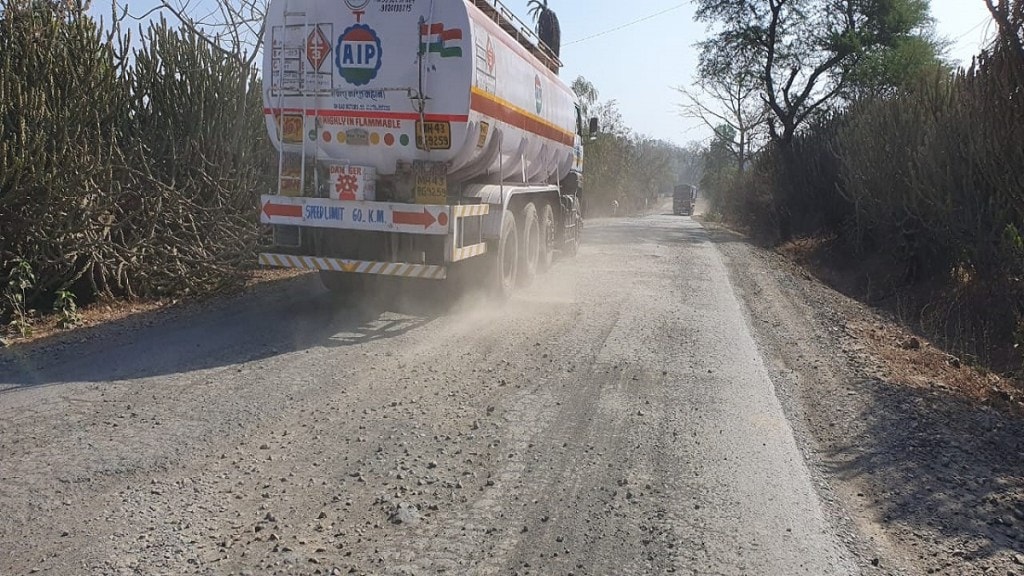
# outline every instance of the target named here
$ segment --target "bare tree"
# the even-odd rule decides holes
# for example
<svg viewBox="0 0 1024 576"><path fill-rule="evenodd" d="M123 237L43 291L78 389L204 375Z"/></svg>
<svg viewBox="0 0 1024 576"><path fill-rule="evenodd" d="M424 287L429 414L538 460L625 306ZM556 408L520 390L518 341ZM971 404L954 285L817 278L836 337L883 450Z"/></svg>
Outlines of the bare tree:
<svg viewBox="0 0 1024 576"><path fill-rule="evenodd" d="M716 31L710 38L699 43L701 57L699 73L704 78L728 78L732 70L742 65L759 80L765 101L771 112L768 124L771 139L788 148L800 127L815 115L833 105L843 95L853 71L868 50L889 48L897 40L913 33L927 18L927 3L919 0L696 0L696 20L716 26Z"/></svg>
<svg viewBox="0 0 1024 576"><path fill-rule="evenodd" d="M752 155L763 145L767 138L766 128L770 113L764 103L758 78L745 69L740 68L726 75L699 79L694 86L700 93L683 86L675 88L684 97L678 108L682 116L700 121L713 131L718 139L729 142L738 172L743 172ZM728 126L732 130L722 130L723 126Z"/></svg>
<svg viewBox="0 0 1024 576"><path fill-rule="evenodd" d="M269 0L216 0L212 2L197 0L160 0L156 6L141 14L131 14L128 10L128 5L120 6L117 0L112 0L115 26L127 18L139 21L145 20L155 13L163 12L170 13L183 27L196 35L216 50L235 59L244 66L252 67L261 53Z"/></svg>

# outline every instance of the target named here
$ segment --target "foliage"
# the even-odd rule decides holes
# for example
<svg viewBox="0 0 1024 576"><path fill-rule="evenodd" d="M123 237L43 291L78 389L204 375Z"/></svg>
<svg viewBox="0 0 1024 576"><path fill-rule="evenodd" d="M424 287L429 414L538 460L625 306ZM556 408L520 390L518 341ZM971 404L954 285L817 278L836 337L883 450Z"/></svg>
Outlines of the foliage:
<svg viewBox="0 0 1024 576"><path fill-rule="evenodd" d="M583 77L579 76L571 83L571 88L576 96L581 109L581 112L584 119L588 119L592 116L598 102L599 93L594 85Z"/></svg>
<svg viewBox="0 0 1024 576"><path fill-rule="evenodd" d="M770 112L769 130L773 140L787 147L792 142L799 128L821 111L829 109L843 94L866 54L886 51L900 40L911 36L927 22L927 1L919 0L697 0L697 20L716 26L715 34L700 43L700 77L705 80L727 81L740 68L756 79Z"/></svg>
<svg viewBox="0 0 1024 576"><path fill-rule="evenodd" d="M699 77L693 88L682 86L675 88L683 98L678 108L682 116L698 120L713 131L716 150L731 156L737 172L743 172L754 153L763 146L767 138L769 110L765 104L759 75L755 73L757 68L753 63L733 60L718 68L715 73Z"/></svg>
<svg viewBox="0 0 1024 576"><path fill-rule="evenodd" d="M996 42L996 49L1017 61L1024 61L1024 0L984 0L985 4L993 18L999 30ZM1022 72L1018 70L1016 73L1019 80Z"/></svg>
<svg viewBox="0 0 1024 576"><path fill-rule="evenodd" d="M33 288L36 281L36 277L29 263L23 260L15 262L9 275L6 287L3 293L4 300L9 311L10 321L10 326L24 337L31 333L31 326L29 320L29 312L27 308L27 292Z"/></svg>
<svg viewBox="0 0 1024 576"><path fill-rule="evenodd" d="M864 55L848 76L848 87L844 93L846 98L852 101L896 95L900 90L911 89L920 80L932 75L938 70L944 73L952 73L951 68L942 61L941 54L945 49L946 43L934 37L930 30L922 30L920 34L896 38L890 46L865 51Z"/></svg>
<svg viewBox="0 0 1024 576"><path fill-rule="evenodd" d="M67 329L76 326L81 323L81 319L74 294L67 290L58 290L56 294L56 298L53 305L53 310L57 317L57 324L60 329Z"/></svg>
<svg viewBox="0 0 1024 576"><path fill-rule="evenodd" d="M1024 323L1024 173L1016 167L1024 166L1024 90L1024 53L1017 53L1013 40L1023 38L1024 6L1011 38L1001 38L968 69L952 73L940 68L907 80L900 89L874 92L841 111L818 117L794 137L787 148L772 144L756 158L758 168L727 186L724 209L729 217L775 240L812 235L830 237L836 250L849 256L848 263L872 262L872 269L863 269L874 296L882 298L914 286L926 293L909 306L917 311L916 322L962 352L989 359L996 349L1012 349Z"/></svg>
<svg viewBox="0 0 1024 576"><path fill-rule="evenodd" d="M51 303L59 290L71 291L81 303L102 296L165 295L208 292L239 281L242 267L254 260L256 196L268 181L265 139L259 88L253 69L186 30L171 30L164 22L151 26L134 58L128 54L129 37L115 32L105 37L92 19L83 14L57 12L44 3L0 3L0 117L0 282L8 283L15 273L14 262L27 261L38 279L25 295L26 302Z"/></svg>
<svg viewBox="0 0 1024 576"><path fill-rule="evenodd" d="M615 201L619 206L619 213L634 213L653 207L657 196L669 194L676 183L699 180L700 161L695 152L682 149L672 144L635 133L627 127L615 101L600 102L598 90L583 77L579 77L571 84L585 114L597 117L600 129L598 133L585 135L585 206L588 216L609 214Z"/></svg>
<svg viewBox="0 0 1024 576"><path fill-rule="evenodd" d="M154 248L142 257L151 260L147 267L156 268L163 262L174 262L176 270L149 288L159 292L186 293L219 287L239 280L239 272L253 261L257 228L254 214L260 190L269 188L271 164L263 117L260 84L253 69L241 66L232 56L212 49L194 33L173 30L162 21L149 29L144 49L136 53L132 89L135 136L149 163L149 176L166 185L166 195L156 215L162 225L144 238Z"/></svg>

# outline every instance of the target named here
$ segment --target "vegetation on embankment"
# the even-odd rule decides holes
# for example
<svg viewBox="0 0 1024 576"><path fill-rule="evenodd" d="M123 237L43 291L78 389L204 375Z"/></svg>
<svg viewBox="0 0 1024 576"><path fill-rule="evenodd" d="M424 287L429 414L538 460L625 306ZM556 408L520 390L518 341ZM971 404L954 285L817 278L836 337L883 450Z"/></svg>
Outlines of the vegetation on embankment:
<svg viewBox="0 0 1024 576"><path fill-rule="evenodd" d="M77 305L101 297L156 297L208 293L239 283L253 262L258 233L257 198L271 177L259 81L252 63L223 50L190 31L171 27L162 21L151 23L135 42L118 28L106 31L81 10L42 1L0 0L0 326L11 323L17 331L27 331L32 309L57 311L74 324Z"/></svg>
<svg viewBox="0 0 1024 576"><path fill-rule="evenodd" d="M815 115L788 140L772 138L744 171L715 170L709 183L716 211L770 244L778 245L804 238L815 238L810 260L855 295L897 312L905 322L944 343L951 351L1004 372L1020 371L1022 359L1018 345L1024 342L1024 42L1024 2L1001 2L1006 11L993 13L1000 36L968 69L951 72L939 69L909 78L893 89L858 95Z"/></svg>

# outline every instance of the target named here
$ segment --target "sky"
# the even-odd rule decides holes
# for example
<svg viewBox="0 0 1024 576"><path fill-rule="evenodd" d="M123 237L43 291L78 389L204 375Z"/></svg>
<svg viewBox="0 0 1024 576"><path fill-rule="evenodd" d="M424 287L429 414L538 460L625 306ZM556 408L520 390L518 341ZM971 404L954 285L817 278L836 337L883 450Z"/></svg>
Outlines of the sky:
<svg viewBox="0 0 1024 576"><path fill-rule="evenodd" d="M616 0L548 0L548 5L558 14L562 33L561 59L564 65L560 75L569 83L578 76L586 77L598 89L600 101L615 100L626 124L635 132L683 145L693 141L705 141L712 132L698 121L681 117L677 107L681 97L673 88L692 84L697 62L697 50L694 45L708 35L704 25L694 22L692 2L688 0L638 0L631 2ZM952 42L948 56L954 63L967 64L993 34L993 26L983 0L931 0L931 9L939 35ZM530 24L526 0L501 0L514 13ZM142 14L156 4L156 0L127 0L131 14ZM110 3L98 2L90 12L109 19ZM201 6L205 0L188 0L192 6ZM125 0L117 0L122 7Z"/></svg>
<svg viewBox="0 0 1024 576"><path fill-rule="evenodd" d="M562 33L561 59L564 65L561 74L568 82L581 75L593 83L601 101L616 100L625 122L636 132L683 145L689 142L708 138L712 132L697 121L683 118L677 112L678 94L672 87L692 84L697 62L697 49L693 46L707 35L704 25L694 22L691 2L676 0L647 0L628 2L617 0L589 0L581 7L578 0L548 0L548 5L558 14ZM991 19L982 0L931 0L932 14L936 21L939 35L953 41L949 54L952 61L968 64L992 32ZM502 0L511 10L525 20L527 16L527 0Z"/></svg>

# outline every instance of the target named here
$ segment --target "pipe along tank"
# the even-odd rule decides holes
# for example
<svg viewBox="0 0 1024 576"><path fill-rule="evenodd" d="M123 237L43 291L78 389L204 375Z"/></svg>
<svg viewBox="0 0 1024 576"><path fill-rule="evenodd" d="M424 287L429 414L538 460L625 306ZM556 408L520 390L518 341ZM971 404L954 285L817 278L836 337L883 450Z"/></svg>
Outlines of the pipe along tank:
<svg viewBox="0 0 1024 576"><path fill-rule="evenodd" d="M278 189L261 197L261 222L273 225L274 249L259 254L262 265L318 269L328 289L350 291L367 276L380 275L444 279L457 270L470 270L505 295L517 284L526 284L550 265L557 252L575 253L581 232L582 156L582 120L572 91L556 76L560 63L536 37L497 0L271 0L266 19L263 68L264 110L268 132L278 154ZM488 265L467 267L470 260Z"/></svg>

